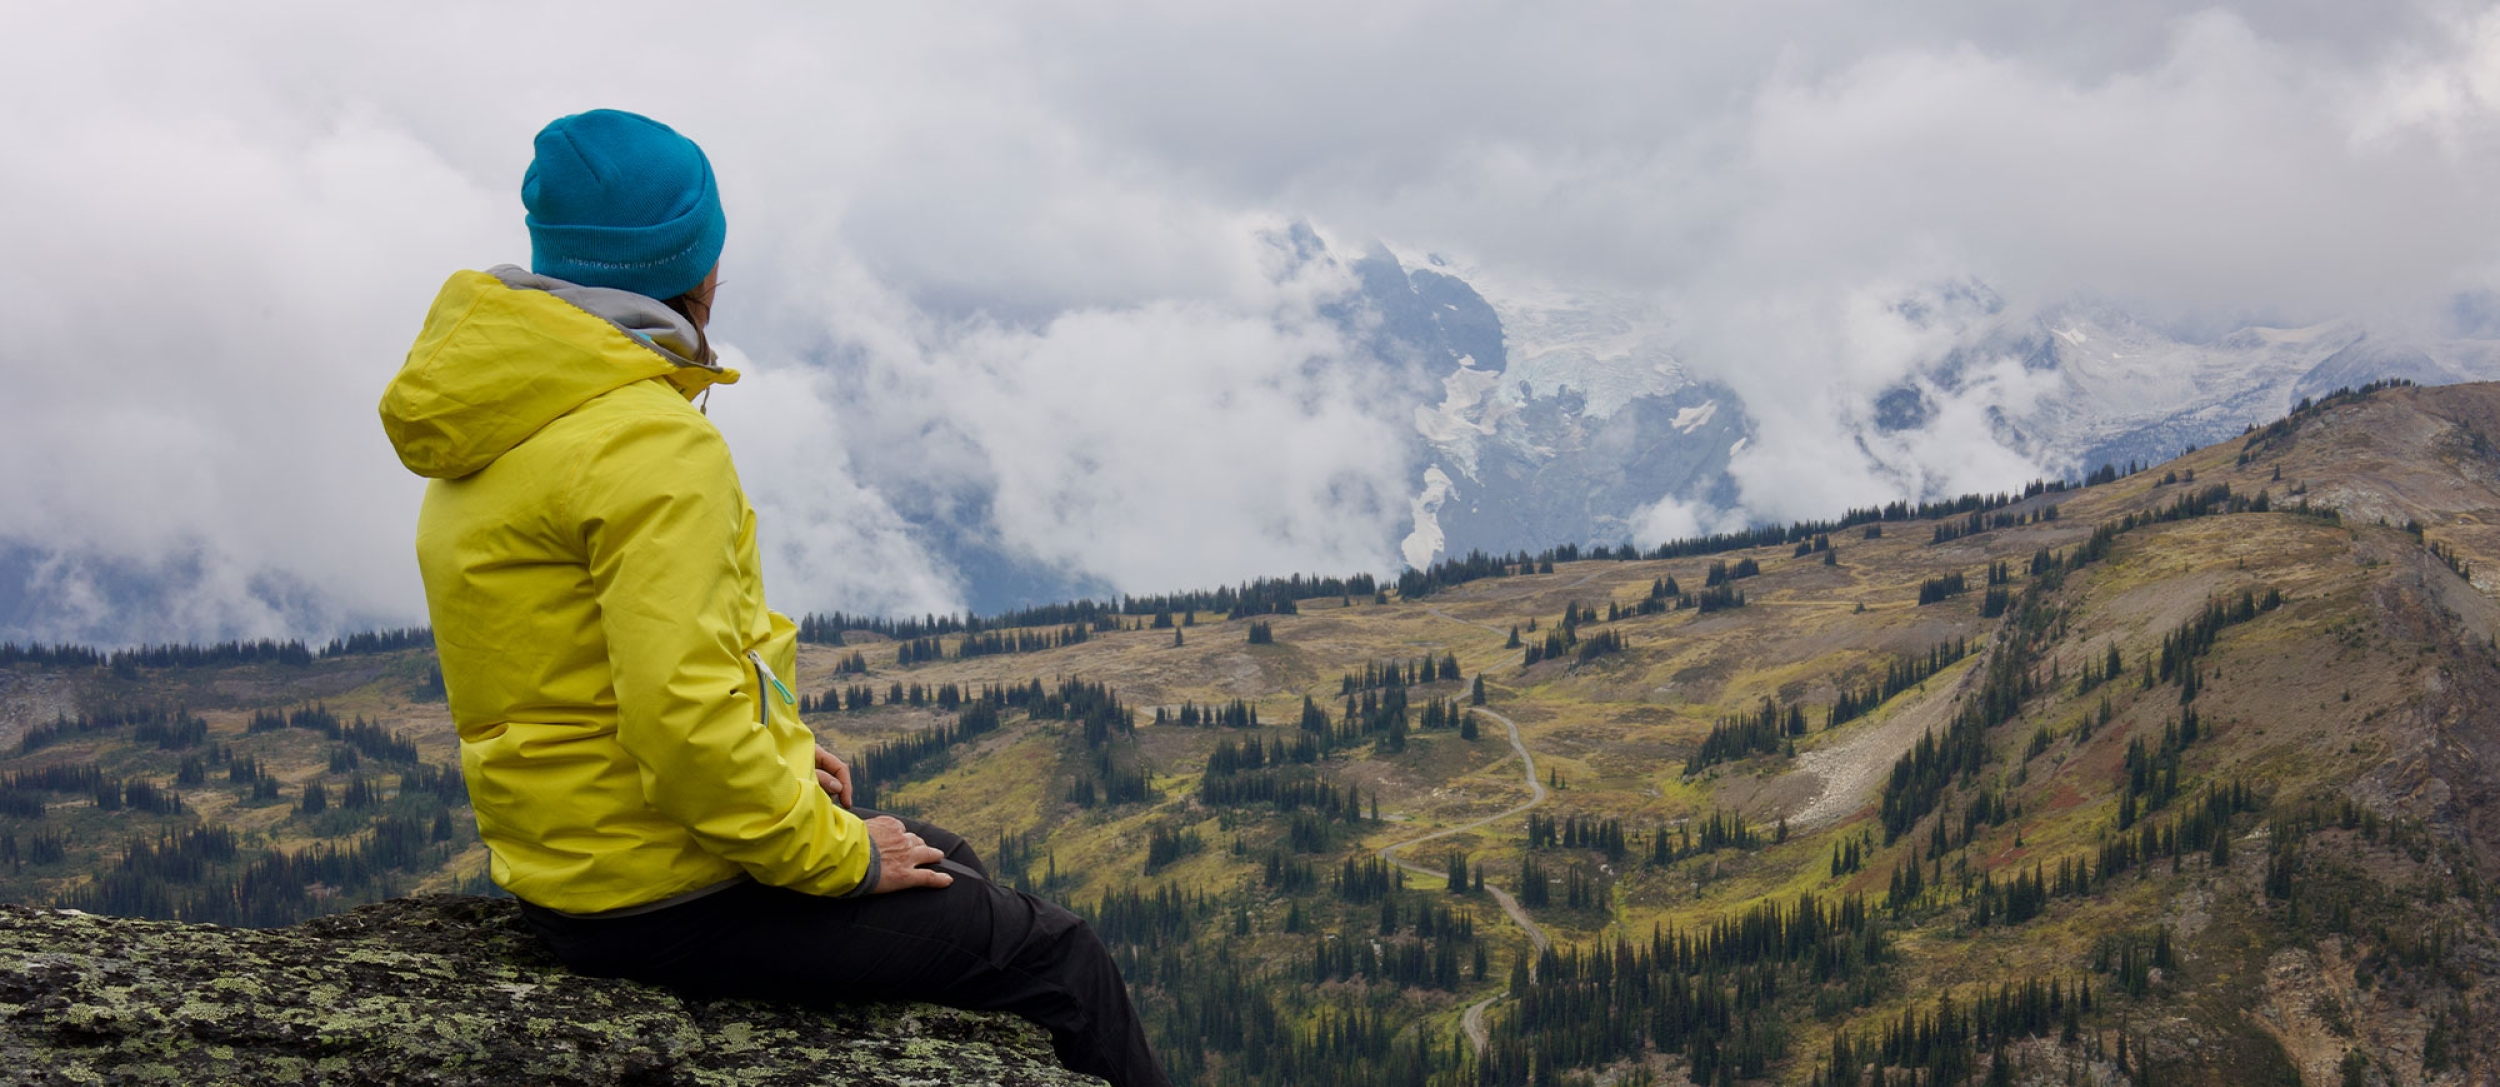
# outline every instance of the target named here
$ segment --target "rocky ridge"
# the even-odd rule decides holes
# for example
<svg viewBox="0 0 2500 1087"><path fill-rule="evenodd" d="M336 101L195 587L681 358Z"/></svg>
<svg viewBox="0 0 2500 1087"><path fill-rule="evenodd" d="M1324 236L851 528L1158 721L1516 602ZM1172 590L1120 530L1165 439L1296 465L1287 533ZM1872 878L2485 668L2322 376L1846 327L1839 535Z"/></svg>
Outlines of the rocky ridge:
<svg viewBox="0 0 2500 1087"><path fill-rule="evenodd" d="M1101 1082L1059 1068L1043 1031L1011 1016L902 1004L799 1006L683 998L661 988L570 974L530 936L511 900L433 895L397 899L282 929L252 930L98 916L0 904L0 1079L32 1083L758 1084L961 1085L1051 1087Z"/></svg>

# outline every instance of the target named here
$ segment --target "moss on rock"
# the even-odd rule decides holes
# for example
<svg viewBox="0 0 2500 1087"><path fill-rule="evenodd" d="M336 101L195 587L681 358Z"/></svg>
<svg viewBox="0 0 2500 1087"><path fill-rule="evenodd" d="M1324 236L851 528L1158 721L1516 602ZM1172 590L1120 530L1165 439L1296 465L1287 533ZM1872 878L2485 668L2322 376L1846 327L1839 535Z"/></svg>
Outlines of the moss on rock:
<svg viewBox="0 0 2500 1087"><path fill-rule="evenodd" d="M0 1078L43 1083L745 1084L986 1085L1005 1087L1099 1084L1058 1066L1043 1031L1011 1016L913 1004L805 1006L685 998L658 987L571 974L526 930L512 901L458 896L423 896L390 901L278 930L247 930L0 905Z"/></svg>

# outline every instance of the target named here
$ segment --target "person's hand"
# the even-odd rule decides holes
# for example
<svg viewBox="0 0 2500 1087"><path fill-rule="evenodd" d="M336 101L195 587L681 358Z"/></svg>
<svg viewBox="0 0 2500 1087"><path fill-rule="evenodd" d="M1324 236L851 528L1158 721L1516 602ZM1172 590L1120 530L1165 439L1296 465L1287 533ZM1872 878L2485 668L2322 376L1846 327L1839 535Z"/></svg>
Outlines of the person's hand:
<svg viewBox="0 0 2500 1087"><path fill-rule="evenodd" d="M945 872L920 867L943 859L944 853L906 830L900 821L890 816L878 816L863 823L876 847L879 866L878 880L869 894L880 894L916 888L943 888L951 885L953 876Z"/></svg>
<svg viewBox="0 0 2500 1087"><path fill-rule="evenodd" d="M841 806L847 810L853 804L853 786L850 768L847 764L820 744L815 751L816 776L821 788Z"/></svg>

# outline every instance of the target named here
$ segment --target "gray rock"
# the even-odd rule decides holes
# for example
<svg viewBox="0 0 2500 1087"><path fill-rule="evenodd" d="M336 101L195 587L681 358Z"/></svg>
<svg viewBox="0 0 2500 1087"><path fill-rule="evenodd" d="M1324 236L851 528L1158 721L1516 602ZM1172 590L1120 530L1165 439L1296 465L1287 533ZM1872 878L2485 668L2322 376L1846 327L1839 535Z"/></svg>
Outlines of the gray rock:
<svg viewBox="0 0 2500 1087"><path fill-rule="evenodd" d="M752 1084L977 1085L1012 1087L1100 1084L1059 1067L1042 1031L1014 1017L911 1004L812 1007L683 998L661 988L570 974L539 945L509 900L437 895L394 900L282 929L248 930L0 905L0 1081L36 1083Z"/></svg>

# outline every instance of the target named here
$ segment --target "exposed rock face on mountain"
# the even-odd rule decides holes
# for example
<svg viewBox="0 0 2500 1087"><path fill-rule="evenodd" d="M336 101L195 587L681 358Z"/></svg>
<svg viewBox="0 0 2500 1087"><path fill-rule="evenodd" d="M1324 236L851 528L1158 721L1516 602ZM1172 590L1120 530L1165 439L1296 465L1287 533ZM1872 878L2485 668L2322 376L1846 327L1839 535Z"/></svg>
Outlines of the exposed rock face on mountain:
<svg viewBox="0 0 2500 1087"><path fill-rule="evenodd" d="M1100 1083L1059 1068L1042 1031L1012 1017L916 1005L869 1005L813 1009L753 1002L686 1000L659 988L569 974L526 932L510 900L429 895L391 901L280 930L242 930L0 905L0 1077L17 1082L568 1084L816 1083L1030 1087Z"/></svg>
<svg viewBox="0 0 2500 1087"><path fill-rule="evenodd" d="M1910 429L1929 422L1928 404L1941 399L1967 399L1986 406L1997 439L2045 467L2073 478L2103 464L2160 463L2187 449L2223 440L2289 411L2301 399L2388 378L2438 385L2500 377L2500 345L2488 340L2411 339L2373 332L2354 320L2296 328L2247 327L2211 339L2187 340L2112 308L2075 305L2022 315L1993 310L1963 326L1963 344L1879 399L1876 422L1880 430Z"/></svg>
<svg viewBox="0 0 2500 1087"><path fill-rule="evenodd" d="M1641 522L1644 509L1665 498L1708 510L1734 506L1737 492L1727 472L1731 457L1749 437L1741 403L1723 387L1689 383L1663 395L1638 395L1600 414L1580 390L1565 386L1547 397L1495 389L1463 404L1463 411L1417 409L1418 430L1432 440L1426 487L1403 557L1420 568L1435 556L1422 545L1438 536L1442 555L1539 549L1557 542L1625 543L1656 536ZM1450 381L1454 388L1474 371L1463 371ZM1434 501L1436 485L1447 494Z"/></svg>
<svg viewBox="0 0 2500 1087"><path fill-rule="evenodd" d="M1492 270L1460 267L1431 254L1389 255L1377 249L1355 265L1362 303L1378 317L1369 344L1383 360L1403 360L1439 385L1414 383L1418 485L1404 556L1413 565L1478 548L1499 553L1566 542L1605 543L1670 534L1649 513L1663 501L1713 520L1745 509L1761 517L1765 494L1745 494L1729 467L1759 437L1740 394L1689 371L1658 300L1508 281ZM2158 463L2286 413L2301 399L2392 377L2434 386L2500 377L2500 340L2405 338L2346 320L2295 328L2247 327L2215 337L2163 329L2109 305L2011 307L1984 284L1957 281L1913 292L1890 309L1901 335L1932 351L1887 389L1848 391L1830 425L1914 501L1957 494L1927 449L1938 435L1962 427L2034 464L2042 477L2079 479L2102 464Z"/></svg>
<svg viewBox="0 0 2500 1087"><path fill-rule="evenodd" d="M1420 255L1407 264L1378 246L1350 266L1360 287L1360 305L1377 319L1358 323L1370 352L1401 369L1415 428L1409 457L1421 474L1402 557L1420 568L1439 555L1536 549L1562 542L1620 543L1645 535L1644 512L1663 499L1713 511L1737 504L1728 461L1752 434L1742 403L1730 389L1692 379L1671 355L1662 318L1639 304L1624 300L1517 289L1491 300L1438 256Z"/></svg>

